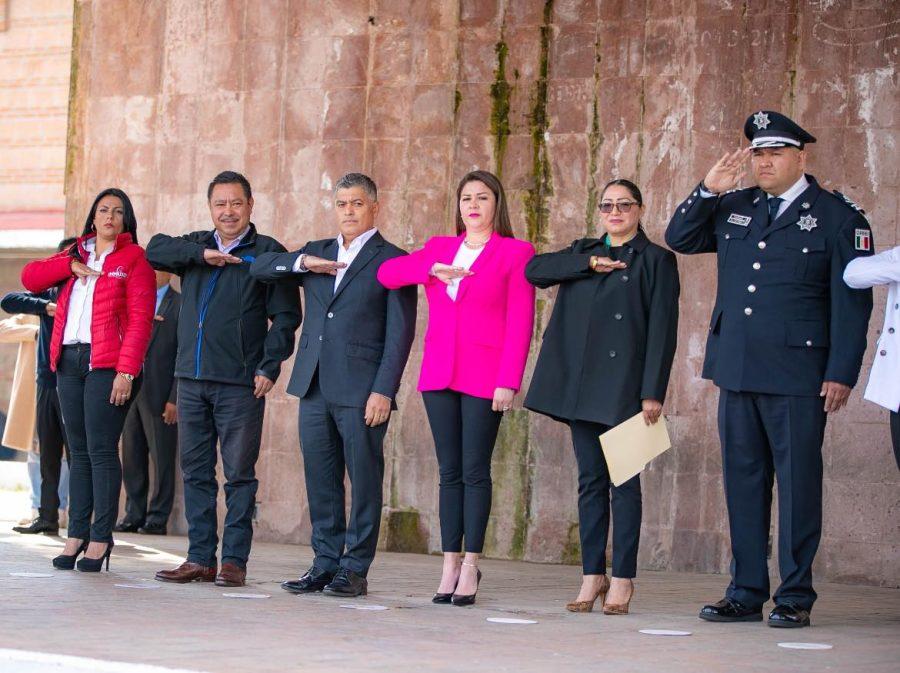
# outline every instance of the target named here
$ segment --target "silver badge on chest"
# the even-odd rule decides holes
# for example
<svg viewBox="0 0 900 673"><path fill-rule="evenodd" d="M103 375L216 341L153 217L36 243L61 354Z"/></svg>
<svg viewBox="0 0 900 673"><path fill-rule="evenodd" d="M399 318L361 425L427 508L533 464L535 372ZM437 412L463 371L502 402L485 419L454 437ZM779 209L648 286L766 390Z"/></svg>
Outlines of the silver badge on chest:
<svg viewBox="0 0 900 673"><path fill-rule="evenodd" d="M800 217L797 223L799 227L802 231L811 231L817 227L817 219L810 215L805 215Z"/></svg>

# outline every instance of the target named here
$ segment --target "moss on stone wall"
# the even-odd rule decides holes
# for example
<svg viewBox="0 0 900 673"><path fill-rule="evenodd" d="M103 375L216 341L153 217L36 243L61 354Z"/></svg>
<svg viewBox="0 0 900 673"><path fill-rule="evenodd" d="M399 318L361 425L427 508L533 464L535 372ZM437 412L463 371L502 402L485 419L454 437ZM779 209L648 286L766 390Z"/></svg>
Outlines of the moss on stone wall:
<svg viewBox="0 0 900 673"><path fill-rule="evenodd" d="M530 451L528 433L529 413L523 409L505 413L495 446L492 463L493 492L492 513L487 530L485 551L486 555L520 559L524 557L530 520L531 486L533 477L530 464ZM497 528L501 525L510 527L505 529Z"/></svg>
<svg viewBox="0 0 900 673"><path fill-rule="evenodd" d="M579 523L570 523L567 533L566 539L561 553L560 562L564 564L577 565L581 563L581 547L580 542Z"/></svg>
<svg viewBox="0 0 900 673"><path fill-rule="evenodd" d="M70 182L74 173L77 145L76 140L79 108L77 99L79 89L78 85L79 75L81 32L83 28L82 3L75 1L73 5L73 17L70 76L70 87L68 103L68 114L66 160L64 179L64 193L68 194Z"/></svg>
<svg viewBox="0 0 900 673"><path fill-rule="evenodd" d="M585 230L587 236L594 236L596 232L596 214L599 195L596 178L599 150L604 140L600 127L599 108L600 76L600 66L602 58L600 48L600 40L598 35L595 44L594 82L592 96L592 107L591 128L588 138L588 149L589 153L587 201L585 215Z"/></svg>
<svg viewBox="0 0 900 673"><path fill-rule="evenodd" d="M530 118L530 133L532 140L532 184L526 191L524 198L525 213L527 228L527 237L540 251L546 242L546 228L549 216L546 204L547 197L553 194L551 166L546 145L546 139L548 128L548 85L550 40L552 32L551 20L554 0L546 0L544 4L543 23L540 28L539 76L533 88Z"/></svg>
<svg viewBox="0 0 900 673"><path fill-rule="evenodd" d="M381 538L379 546L388 551L410 553L428 553L428 538L420 520L420 513L412 508L395 509L391 508L384 510L382 515Z"/></svg>
<svg viewBox="0 0 900 673"><path fill-rule="evenodd" d="M497 65L494 71L494 80L490 86L491 109L491 133L494 139L494 160L495 172L498 177L502 177L502 169L510 127L509 121L511 86L506 78L506 63L508 56L508 45L501 39L495 46Z"/></svg>

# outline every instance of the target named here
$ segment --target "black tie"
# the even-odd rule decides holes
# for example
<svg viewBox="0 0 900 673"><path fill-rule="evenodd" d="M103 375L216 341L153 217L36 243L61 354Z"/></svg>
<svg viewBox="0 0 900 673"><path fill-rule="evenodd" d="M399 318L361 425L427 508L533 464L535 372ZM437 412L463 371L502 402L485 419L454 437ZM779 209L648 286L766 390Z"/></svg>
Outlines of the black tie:
<svg viewBox="0 0 900 673"><path fill-rule="evenodd" d="M783 199L779 197L770 197L768 200L769 224L771 225L777 217L779 209Z"/></svg>

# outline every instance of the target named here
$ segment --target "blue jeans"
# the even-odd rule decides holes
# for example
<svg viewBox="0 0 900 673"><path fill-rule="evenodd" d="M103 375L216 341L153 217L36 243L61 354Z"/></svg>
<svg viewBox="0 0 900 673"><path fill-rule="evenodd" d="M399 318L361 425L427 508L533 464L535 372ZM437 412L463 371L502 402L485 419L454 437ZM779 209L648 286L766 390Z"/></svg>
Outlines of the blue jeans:
<svg viewBox="0 0 900 673"><path fill-rule="evenodd" d="M34 452L28 452L27 459L27 468L31 489L31 507L36 510L40 508L41 500L41 471L39 454ZM59 505L59 509L64 510L68 508L69 481L69 468L68 461L62 461L61 466L58 491Z"/></svg>
<svg viewBox="0 0 900 673"><path fill-rule="evenodd" d="M245 569L249 556L252 537L252 521L258 484L255 473L262 433L265 399L256 399L250 386L180 378L178 382L178 438L184 484L185 512L188 523L189 548L187 560L208 567L215 567L218 542L217 527L217 506L218 484L216 479L217 443L222 457L226 506L221 559L223 564L230 563Z"/></svg>

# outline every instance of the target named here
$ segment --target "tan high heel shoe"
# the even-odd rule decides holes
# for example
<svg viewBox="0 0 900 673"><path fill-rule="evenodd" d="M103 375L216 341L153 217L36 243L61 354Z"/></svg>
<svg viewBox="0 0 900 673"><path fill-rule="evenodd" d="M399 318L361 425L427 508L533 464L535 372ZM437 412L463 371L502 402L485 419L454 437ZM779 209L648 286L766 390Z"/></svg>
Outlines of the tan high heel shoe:
<svg viewBox="0 0 900 673"><path fill-rule="evenodd" d="M610 583L609 578L604 575L602 579L601 584L594 598L588 601L577 601L571 602L566 605L566 609L571 612L582 613L592 612L595 601L599 598L602 607L604 605L606 595L609 589Z"/></svg>
<svg viewBox="0 0 900 673"><path fill-rule="evenodd" d="M633 581L629 579L630 589L627 601L622 604L603 604L603 614L608 615L625 615L629 613L629 606L634 594L634 586Z"/></svg>

